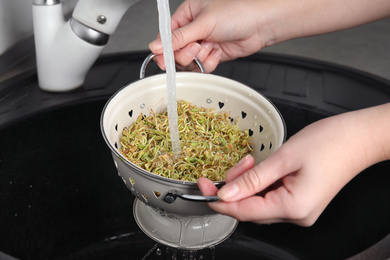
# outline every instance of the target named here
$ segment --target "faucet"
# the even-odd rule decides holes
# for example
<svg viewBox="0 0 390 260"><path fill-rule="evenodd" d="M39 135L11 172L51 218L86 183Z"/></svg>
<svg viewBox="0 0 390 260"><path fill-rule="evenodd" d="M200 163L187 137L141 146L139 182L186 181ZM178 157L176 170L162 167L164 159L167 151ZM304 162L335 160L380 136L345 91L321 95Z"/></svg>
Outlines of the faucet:
<svg viewBox="0 0 390 260"><path fill-rule="evenodd" d="M76 5L73 11L72 16L68 21L65 20L63 12L62 4L60 0L33 0L33 21L39 86L42 90L54 92L60 92L72 90L82 86L87 73L106 45L110 35L114 33L122 17L127 10L140 0L79 0Z"/></svg>

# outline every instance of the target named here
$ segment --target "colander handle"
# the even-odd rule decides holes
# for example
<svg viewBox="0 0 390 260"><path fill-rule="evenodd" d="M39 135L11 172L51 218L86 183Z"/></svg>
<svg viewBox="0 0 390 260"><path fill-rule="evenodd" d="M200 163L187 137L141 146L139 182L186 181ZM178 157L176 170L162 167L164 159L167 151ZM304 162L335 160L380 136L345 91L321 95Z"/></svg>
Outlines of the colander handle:
<svg viewBox="0 0 390 260"><path fill-rule="evenodd" d="M178 197L184 200L194 201L201 202L211 202L218 201L221 199L217 196L208 196L196 195L184 194L176 190L172 190L171 192L170 190L164 198L164 201L170 204L174 202L176 199Z"/></svg>
<svg viewBox="0 0 390 260"><path fill-rule="evenodd" d="M147 56L147 57L143 62L141 66L140 73L140 79L145 78L146 70L147 66L153 58L157 56L157 54L152 53ZM195 63L196 63L199 68L201 73L205 73L205 70L201 62L196 58L194 58Z"/></svg>

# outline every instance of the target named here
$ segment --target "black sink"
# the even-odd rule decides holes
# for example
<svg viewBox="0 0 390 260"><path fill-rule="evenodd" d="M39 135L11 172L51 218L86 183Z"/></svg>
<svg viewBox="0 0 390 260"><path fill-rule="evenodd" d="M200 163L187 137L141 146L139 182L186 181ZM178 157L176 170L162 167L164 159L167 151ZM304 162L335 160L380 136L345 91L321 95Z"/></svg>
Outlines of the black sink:
<svg viewBox="0 0 390 260"><path fill-rule="evenodd" d="M35 71L27 72L0 84L0 250L11 258L28 259L166 259L169 255L184 253L155 243L140 231L133 218L132 205L134 198L117 175L109 150L101 136L99 122L102 109L108 98L122 86L137 79L140 66L147 53L139 52L101 57L89 73L84 86L74 91L66 93L49 93L39 90ZM356 177L339 193L312 227L304 228L289 224L257 225L250 223L241 223L230 239L214 248L192 253L205 259L293 259L344 259L360 252L375 244L390 233L390 190L387 186L390 182L390 162L386 161L373 166ZM390 102L390 82L359 71L317 61L271 54L258 54L250 57L222 64L215 73L245 83L269 97L281 112L286 121L289 137L310 123L328 116L359 108ZM156 67L150 66L148 74L159 73Z"/></svg>

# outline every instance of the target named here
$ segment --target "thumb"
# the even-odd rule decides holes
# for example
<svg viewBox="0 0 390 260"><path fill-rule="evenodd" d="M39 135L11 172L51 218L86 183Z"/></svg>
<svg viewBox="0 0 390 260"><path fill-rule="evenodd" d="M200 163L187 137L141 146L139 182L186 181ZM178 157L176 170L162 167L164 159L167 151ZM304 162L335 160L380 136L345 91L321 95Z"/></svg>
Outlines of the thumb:
<svg viewBox="0 0 390 260"><path fill-rule="evenodd" d="M295 162L288 158L283 157L280 149L259 164L252 168L247 170L230 182L225 185L218 191L218 195L223 201L230 202L235 202L254 195L262 191L274 183L281 178L288 174L296 171L299 167L298 163Z"/></svg>
<svg viewBox="0 0 390 260"><path fill-rule="evenodd" d="M172 32L172 44L174 51L183 48L189 44L189 43L194 42L205 39L207 35L205 33L205 28L207 28L206 25L202 25L201 19L197 19L192 22L182 27L177 28L177 29Z"/></svg>

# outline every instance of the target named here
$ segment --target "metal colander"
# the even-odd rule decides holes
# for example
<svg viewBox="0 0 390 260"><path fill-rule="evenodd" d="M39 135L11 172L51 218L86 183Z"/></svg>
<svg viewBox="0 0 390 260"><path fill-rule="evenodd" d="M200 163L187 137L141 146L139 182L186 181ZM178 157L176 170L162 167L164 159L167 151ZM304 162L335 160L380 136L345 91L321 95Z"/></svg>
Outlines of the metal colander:
<svg viewBox="0 0 390 260"><path fill-rule="evenodd" d="M111 150L116 167L125 184L138 199L135 205L135 215L139 220L141 211L147 211L138 201L152 207L159 215L174 218L178 216L183 217L199 217L217 214L208 207L206 202L217 198L202 196L197 184L192 182L185 182L155 175L137 166L129 161L119 152L122 129L131 125L141 113L148 115L151 107L156 113L166 111L166 76L162 74L141 79L122 88L110 98L103 110L101 118L101 128L104 139ZM270 101L262 95L247 86L235 81L215 75L191 72L178 72L176 78L177 98L207 108L215 108L215 112L227 110L232 118L237 118L240 129L249 129L253 150L252 154L257 163L261 162L282 145L286 136L286 130L284 121L280 113ZM224 182L216 182L215 185L223 185ZM146 68L142 67L141 73ZM233 226L235 222L229 222Z"/></svg>

